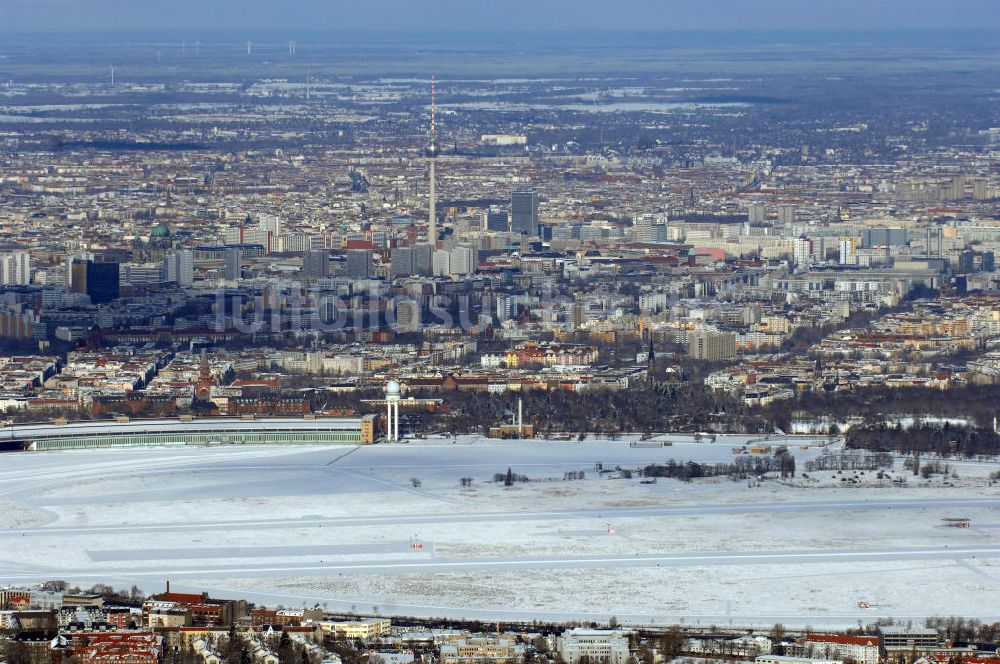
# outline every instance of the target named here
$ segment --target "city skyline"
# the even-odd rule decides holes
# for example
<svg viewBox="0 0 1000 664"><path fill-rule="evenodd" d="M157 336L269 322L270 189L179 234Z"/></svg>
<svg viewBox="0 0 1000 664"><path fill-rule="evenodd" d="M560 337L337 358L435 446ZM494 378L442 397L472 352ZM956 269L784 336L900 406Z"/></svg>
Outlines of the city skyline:
<svg viewBox="0 0 1000 664"><path fill-rule="evenodd" d="M1000 664L1000 469L1000 71L993 6L985 2L622 1L296 3L0 0L0 543L0 663L21 664L662 664Z"/></svg>

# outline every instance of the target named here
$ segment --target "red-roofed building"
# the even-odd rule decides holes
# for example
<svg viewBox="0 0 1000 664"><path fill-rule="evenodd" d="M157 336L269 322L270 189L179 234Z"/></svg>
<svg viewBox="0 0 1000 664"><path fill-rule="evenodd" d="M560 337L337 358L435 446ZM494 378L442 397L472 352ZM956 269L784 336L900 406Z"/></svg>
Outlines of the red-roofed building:
<svg viewBox="0 0 1000 664"><path fill-rule="evenodd" d="M150 632L117 632L103 633L85 632L73 635L74 652L80 664L158 664L160 649L160 637Z"/></svg>
<svg viewBox="0 0 1000 664"><path fill-rule="evenodd" d="M168 584L167 592L152 596L142 606L142 625L151 625L152 616L156 610L170 610L183 611L190 614L190 622L195 625L229 625L247 614L247 605L245 600L221 600L211 599L206 593L200 594L170 592Z"/></svg>
<svg viewBox="0 0 1000 664"><path fill-rule="evenodd" d="M808 634L803 643L804 652L812 656L841 659L853 661L859 664L878 664L880 657L879 640L877 636L858 636L815 634Z"/></svg>

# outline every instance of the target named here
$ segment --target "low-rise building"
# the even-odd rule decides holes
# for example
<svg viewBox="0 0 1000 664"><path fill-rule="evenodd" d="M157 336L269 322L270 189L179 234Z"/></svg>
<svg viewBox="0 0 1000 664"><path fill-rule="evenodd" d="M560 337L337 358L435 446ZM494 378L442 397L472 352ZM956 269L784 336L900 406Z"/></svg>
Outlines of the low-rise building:
<svg viewBox="0 0 1000 664"><path fill-rule="evenodd" d="M857 636L814 634L808 634L802 644L806 654L831 657L852 661L858 664L878 664L880 656L879 640L877 636Z"/></svg>
<svg viewBox="0 0 1000 664"><path fill-rule="evenodd" d="M566 664L580 664L581 660L592 662L596 661L605 664L625 664L630 655L628 638L624 632L616 630L600 630L580 628L575 628L566 631L557 639L557 650L559 655Z"/></svg>

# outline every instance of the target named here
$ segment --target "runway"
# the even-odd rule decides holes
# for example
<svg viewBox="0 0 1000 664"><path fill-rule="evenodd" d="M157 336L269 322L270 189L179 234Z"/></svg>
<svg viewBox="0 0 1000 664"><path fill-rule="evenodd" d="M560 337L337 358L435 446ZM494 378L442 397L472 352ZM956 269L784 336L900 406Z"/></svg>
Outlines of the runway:
<svg viewBox="0 0 1000 664"><path fill-rule="evenodd" d="M85 587L98 582L156 592L168 578L179 589L289 604L313 601L340 608L367 607L408 614L492 618L616 616L654 622L699 616L749 621L796 617L811 624L852 624L872 616L857 608L859 599L872 600L896 617L945 612L986 617L1000 602L1000 539L989 525L1000 521L1000 492L986 485L912 487L812 488L774 482L741 483L723 478L686 483L667 479L650 486L596 472L598 466L636 469L672 458L711 462L729 458L730 442L715 445L678 443L670 448L631 448L622 442L398 445L359 448L344 457L345 447L238 447L63 452L4 456L0 483L0 584L23 584L61 578ZM491 479L509 467L533 481L506 488ZM927 606L908 592L918 583L941 600ZM955 517L972 519L973 528L947 527ZM586 481L562 481L567 471L586 472ZM818 449L795 450L802 459L822 452ZM473 477L473 487L460 486L462 477Z"/></svg>
<svg viewBox="0 0 1000 664"><path fill-rule="evenodd" d="M724 515L800 513L842 511L849 512L907 510L942 508L959 511L968 508L1000 508L1000 498L969 498L785 502L771 502L759 504L723 504L634 508L614 508L579 510L552 510L540 511L448 513L392 516L247 520L243 521L207 521L178 524L115 525L62 527L52 526L15 530L0 530L0 537L50 536L55 535L69 536L126 533L150 533L184 531L248 530L253 531L307 527L343 527L470 523L486 521L544 521L569 518L614 520L628 518L706 515Z"/></svg>
<svg viewBox="0 0 1000 664"><path fill-rule="evenodd" d="M485 570L539 569L544 570L647 567L680 567L722 565L769 565L888 561L990 559L1000 558L1000 546L921 549L870 549L831 552L811 551L777 551L754 553L695 552L678 555L652 555L579 557L573 556L513 559L438 560L338 563L294 563L263 565L241 564L182 566L161 566L129 572L129 576L139 579L153 579L209 576L214 578L251 576L298 575L321 573L362 574L429 574L446 571L471 572ZM113 567L94 567L85 571L64 570L71 578L98 579L120 576L122 571ZM255 552L229 552L223 555L256 553L261 557L287 557L301 554L295 547L263 547ZM9 573L4 578L15 581L33 581L39 578L37 573ZM98 561L130 560L128 551L99 556ZM182 560L194 558L192 554L172 556L166 551L163 556L151 556L142 560L171 558ZM341 555L340 551L330 547L327 553L331 556ZM323 555L316 547L309 547L311 555ZM375 553L369 549L360 553Z"/></svg>

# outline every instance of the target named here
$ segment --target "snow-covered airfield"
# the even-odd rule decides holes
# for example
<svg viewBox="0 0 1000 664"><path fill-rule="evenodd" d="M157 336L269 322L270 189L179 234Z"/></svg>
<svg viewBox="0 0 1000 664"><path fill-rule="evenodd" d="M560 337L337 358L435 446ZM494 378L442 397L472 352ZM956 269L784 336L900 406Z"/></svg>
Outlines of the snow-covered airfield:
<svg viewBox="0 0 1000 664"><path fill-rule="evenodd" d="M818 473L786 483L702 479L690 483L661 479L654 484L595 473L595 464L630 469L667 461L731 462L733 448L747 439L723 436L713 443L672 436L668 447L631 447L628 436L615 442L507 442L466 439L372 446L264 446L45 452L0 455L0 585L63 579L85 586L99 582L156 592L169 580L173 589L246 597L262 603L412 615L603 621L614 615L620 622L850 626L882 616L916 620L929 615L965 615L1000 621L1000 484L988 479L1000 463L951 462L958 478L922 480L897 465L891 475L908 480L902 488L868 473ZM801 468L821 450L797 438L786 442ZM506 488L492 479L509 468L534 480ZM567 471L585 471L585 480L563 481ZM970 528L954 528L955 518L970 519ZM858 486L840 479L858 475Z"/></svg>

